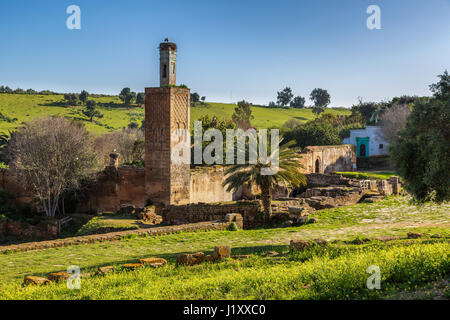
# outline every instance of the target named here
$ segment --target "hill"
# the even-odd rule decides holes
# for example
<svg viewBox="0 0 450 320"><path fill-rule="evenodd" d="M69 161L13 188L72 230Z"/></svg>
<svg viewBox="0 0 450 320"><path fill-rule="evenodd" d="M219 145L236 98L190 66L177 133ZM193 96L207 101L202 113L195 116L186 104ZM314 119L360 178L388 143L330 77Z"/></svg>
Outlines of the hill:
<svg viewBox="0 0 450 320"><path fill-rule="evenodd" d="M66 107L63 101L63 95L37 95L15 94L0 94L0 112L3 116L0 120L0 133L7 133L11 130L15 130L22 123L30 120L36 118L53 115L59 115L73 118L83 122L89 131L100 134L118 130L132 122L141 123L144 118L144 108L138 106L130 107L124 107L117 96L112 96L91 98L99 104L99 109L105 116L97 121L91 122L81 113L82 107ZM296 119L303 122L314 118L311 109L284 109L255 106L252 107L254 118L252 124L259 128L267 128L280 127L287 121L291 119ZM216 103L208 103L208 106L197 106L191 108L191 120L192 122L204 115L215 116L219 119L230 119L236 106L232 104ZM326 109L326 113L338 115L350 114L350 110L336 109Z"/></svg>

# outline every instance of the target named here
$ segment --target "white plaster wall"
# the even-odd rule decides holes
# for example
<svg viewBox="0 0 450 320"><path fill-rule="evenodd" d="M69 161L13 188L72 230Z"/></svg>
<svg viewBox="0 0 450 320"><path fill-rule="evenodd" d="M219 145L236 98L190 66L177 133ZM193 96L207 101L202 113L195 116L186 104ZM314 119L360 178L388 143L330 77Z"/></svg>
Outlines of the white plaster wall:
<svg viewBox="0 0 450 320"><path fill-rule="evenodd" d="M350 144L357 145L356 138L369 137L369 156L384 155L388 155L388 146L389 146L388 142L384 140L381 136L379 127L375 126L368 126L364 129L358 129L350 131L350 137L343 140L343 144ZM383 144L383 148L381 150L379 147L380 144Z"/></svg>

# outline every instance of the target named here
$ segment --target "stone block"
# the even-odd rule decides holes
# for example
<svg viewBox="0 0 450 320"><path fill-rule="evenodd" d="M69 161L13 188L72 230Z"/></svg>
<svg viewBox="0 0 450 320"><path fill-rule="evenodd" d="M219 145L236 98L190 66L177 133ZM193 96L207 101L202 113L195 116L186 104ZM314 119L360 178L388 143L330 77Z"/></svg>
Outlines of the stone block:
<svg viewBox="0 0 450 320"><path fill-rule="evenodd" d="M197 252L199 253L191 254L180 254L177 258L177 264L180 265L188 265L190 266L199 264L203 262L205 257L204 258L204 254L201 252Z"/></svg>
<svg viewBox="0 0 450 320"><path fill-rule="evenodd" d="M34 276L27 276L24 278L23 285L23 286L34 285L46 285L51 283L51 280L45 278Z"/></svg>
<svg viewBox="0 0 450 320"><path fill-rule="evenodd" d="M216 246L214 249L214 251L213 256L220 260L221 259L227 258L231 257L231 248L228 246Z"/></svg>
<svg viewBox="0 0 450 320"><path fill-rule="evenodd" d="M129 270L134 270L142 267L144 265L141 263L131 263L123 265L123 268Z"/></svg>
<svg viewBox="0 0 450 320"><path fill-rule="evenodd" d="M60 272L56 273L52 273L48 274L48 278L50 281L57 282L65 281L70 278L71 275L66 272Z"/></svg>
<svg viewBox="0 0 450 320"><path fill-rule="evenodd" d="M305 240L291 240L290 245L290 249L292 250L299 251L303 251L310 248L312 246L312 242Z"/></svg>
<svg viewBox="0 0 450 320"><path fill-rule="evenodd" d="M410 239L416 239L421 238L426 236L426 234L422 233L413 232L409 232L407 235L407 238Z"/></svg>
<svg viewBox="0 0 450 320"><path fill-rule="evenodd" d="M110 273L114 271L114 267L112 266L105 266L103 267L99 267L98 269L98 273L101 274L105 274Z"/></svg>
<svg viewBox="0 0 450 320"><path fill-rule="evenodd" d="M145 259L140 259L139 262L144 265L148 265L157 267L166 265L167 263L167 261L165 259L161 258L143 258Z"/></svg>

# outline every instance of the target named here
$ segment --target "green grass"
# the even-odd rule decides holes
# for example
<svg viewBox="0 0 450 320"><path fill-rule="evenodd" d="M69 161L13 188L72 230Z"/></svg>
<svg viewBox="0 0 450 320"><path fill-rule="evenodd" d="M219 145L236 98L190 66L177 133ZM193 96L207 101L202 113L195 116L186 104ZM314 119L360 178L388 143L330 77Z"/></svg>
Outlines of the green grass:
<svg viewBox="0 0 450 320"><path fill-rule="evenodd" d="M315 116L310 109L292 109L270 108L254 106L252 108L254 119L251 121L253 126L260 128L281 128L285 122L291 119L295 119L304 122L314 119ZM202 107L191 107L191 120L198 119L204 115L215 116L220 119L230 120L235 108L238 107L236 105L220 103L208 103L210 106ZM326 108L326 112L335 115L347 115L351 114L351 110L335 109Z"/></svg>
<svg viewBox="0 0 450 320"><path fill-rule="evenodd" d="M95 217L90 220L85 224L77 231L76 236L96 234L129 230L133 230L153 227L154 225L150 224L131 216L103 216L101 217Z"/></svg>
<svg viewBox="0 0 450 320"><path fill-rule="evenodd" d="M100 134L120 129L125 126L134 121L140 123L144 118L144 109L139 107L129 108L122 106L118 97L101 97L92 99L99 103L110 104L110 107L102 106L98 109L103 113L104 117L95 122L91 122L81 113L82 107L68 108L63 105L63 95L30 95L8 94L0 94L0 112L5 115L11 118L17 118L17 121L11 123L3 121L0 122L0 133L7 133L11 130L15 130L22 123L39 117L56 115L65 116L79 120L83 122L88 130L97 134Z"/></svg>
<svg viewBox="0 0 450 320"><path fill-rule="evenodd" d="M321 298L357 298L374 298L371 292L363 289L361 279L368 276L365 272L368 263L379 264L382 269L382 275L390 286L375 295L393 295L400 290L412 291L411 285L404 281L412 271L414 285L442 278L441 270L448 262L450 228L450 203L437 204L429 203L422 206L412 205L407 197L390 197L383 201L371 204L364 203L345 207L316 211L312 216L318 219L318 223L286 228L268 228L233 231L209 231L181 233L152 237L130 237L123 240L24 252L11 252L0 256L0 299L14 298L23 299L89 299L129 299L243 298ZM46 276L50 272L62 271L71 265L79 265L83 273L95 271L99 266L113 265L119 268L125 263L134 263L137 259L154 256L163 257L169 261L169 266L161 270L147 269L134 272L120 273L103 278L95 278L84 281L82 291L69 291L63 286L53 286L46 288L29 288L19 292L24 275ZM216 245L231 245L233 254L252 254L250 261L235 262L231 261L188 268L176 268L174 264L179 253L201 251L209 254ZM336 242L326 251L314 251L300 255L287 254L289 241L293 239L310 239L323 238ZM436 240L402 240L384 243L375 241L359 246L341 242L386 235L403 236L412 231L448 237ZM286 254L279 258L263 258L261 253L274 250ZM423 273L424 280L417 280ZM342 292L336 289L343 286Z"/></svg>
<svg viewBox="0 0 450 320"><path fill-rule="evenodd" d="M383 297L404 290L413 290L421 285L442 279L449 275L450 263L449 255L450 243L436 240L398 243L391 245L374 243L360 246L350 245L343 246L332 245L327 248L315 247L305 252L287 252L287 247L279 248L284 255L277 258L267 258L254 254L250 259L241 261L229 260L217 263L206 263L193 267L177 267L172 264L161 269L144 268L136 271L119 271L114 274L82 280L81 290L69 290L65 284L53 284L46 287L30 287L22 289L17 284L4 286L0 293L0 299L163 299L371 299ZM381 273L382 290L369 290L366 285L368 277L367 268L372 265L379 266Z"/></svg>
<svg viewBox="0 0 450 320"><path fill-rule="evenodd" d="M86 126L88 130L97 134L101 134L120 129L127 126L132 122L136 122L140 124L144 118L145 113L144 108L138 107L124 107L118 97L109 97L91 98L103 105L98 108L104 115L103 119L98 119L94 122L91 122L81 113L82 107L68 108L63 105L63 95L30 95L8 94L0 94L0 113L10 118L18 118L15 122L0 121L0 133L8 133L8 131L17 129L21 123L37 118L45 116L57 115L70 117L82 121ZM252 107L255 119L251 123L258 128L265 128L280 127L288 120L294 118L303 121L314 119L311 109L272 109L261 107ZM208 106L198 107L191 107L191 123L204 115L216 116L219 119L230 120L236 106L231 104L215 103L208 103ZM342 115L351 113L347 110L327 109L327 113L337 114Z"/></svg>
<svg viewBox="0 0 450 320"><path fill-rule="evenodd" d="M378 171L376 172L336 172L336 173L348 178L366 180L384 180L388 179L392 176L396 175L396 173L391 171L384 172L380 172Z"/></svg>

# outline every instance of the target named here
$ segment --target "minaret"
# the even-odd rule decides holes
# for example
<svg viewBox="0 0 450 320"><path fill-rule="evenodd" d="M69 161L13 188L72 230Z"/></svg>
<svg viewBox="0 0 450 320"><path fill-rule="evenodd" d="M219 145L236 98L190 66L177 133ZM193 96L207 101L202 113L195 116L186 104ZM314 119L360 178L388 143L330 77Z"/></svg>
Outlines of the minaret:
<svg viewBox="0 0 450 320"><path fill-rule="evenodd" d="M145 119L145 186L147 198L157 204L162 203L166 205L186 204L190 202L190 163L178 163L173 160L173 154L184 153L177 151L180 144L184 143L190 145L190 89L176 87L176 63L177 47L175 43L169 42L167 38L159 47L160 53L160 87L146 88ZM190 159L190 149L186 154Z"/></svg>
<svg viewBox="0 0 450 320"><path fill-rule="evenodd" d="M161 43L159 47L160 53L160 85L161 87L169 85L176 85L176 64L177 50L177 46L174 42L169 42L169 38L165 38L165 42Z"/></svg>

